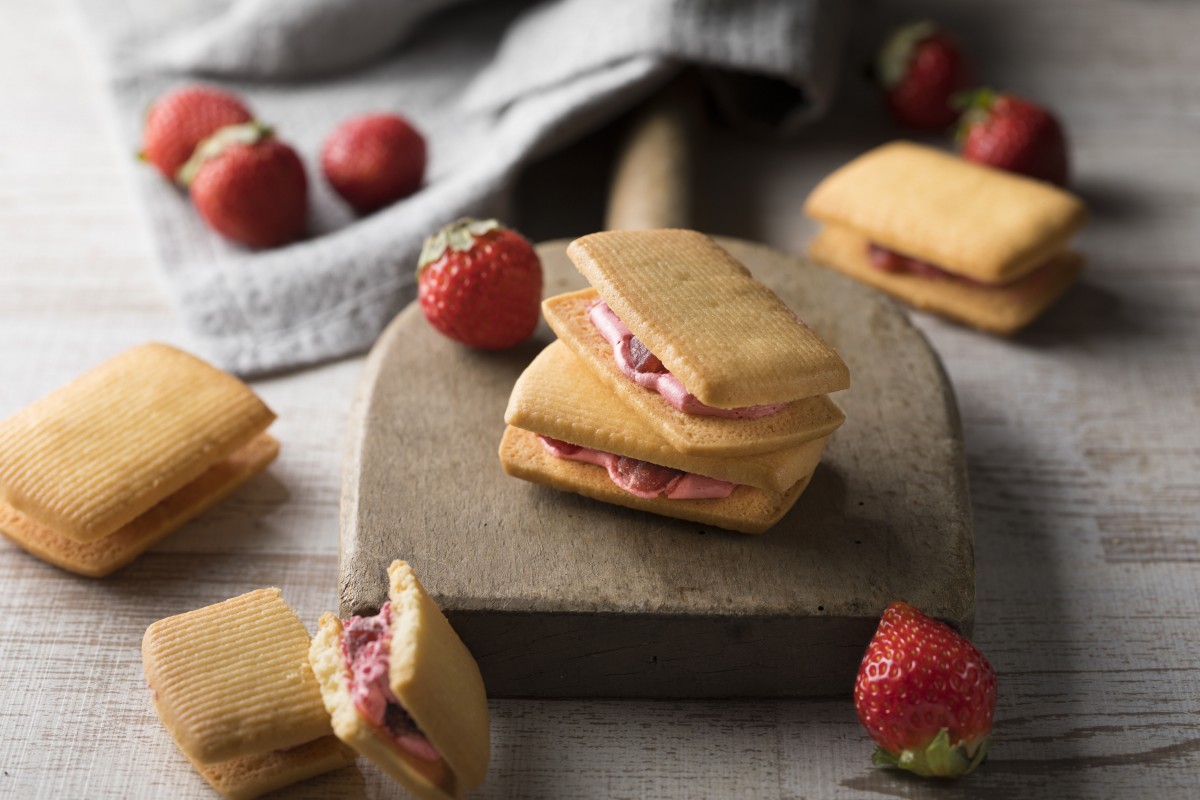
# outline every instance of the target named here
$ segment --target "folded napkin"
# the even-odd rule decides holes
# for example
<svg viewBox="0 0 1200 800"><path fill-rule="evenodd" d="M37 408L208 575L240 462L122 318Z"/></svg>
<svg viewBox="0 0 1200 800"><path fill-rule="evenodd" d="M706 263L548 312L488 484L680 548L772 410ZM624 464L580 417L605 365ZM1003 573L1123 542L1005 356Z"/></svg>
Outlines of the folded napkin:
<svg viewBox="0 0 1200 800"><path fill-rule="evenodd" d="M447 0L171 0L81 0L77 5L111 87L120 134L132 153L138 148L143 111L158 94L187 81L206 80L242 94L255 114L302 154L311 184L308 238L283 248L255 252L226 241L205 227L185 196L148 168L137 169L136 184L151 226L156 255L179 310L205 353L226 368L246 375L299 366L366 349L389 320L415 296L415 262L424 236L461 215L506 217L506 194L519 168L623 112L691 63L708 69L720 100L734 113L757 114L759 104L745 101L747 74L776 87L758 120L780 130L793 129L825 108L832 93L849 5L841 0L560 0L542 3ZM337 124L352 115L388 110L407 116L428 140L430 156L425 185L417 194L369 216L357 218L322 180L317 160L322 141Z"/></svg>

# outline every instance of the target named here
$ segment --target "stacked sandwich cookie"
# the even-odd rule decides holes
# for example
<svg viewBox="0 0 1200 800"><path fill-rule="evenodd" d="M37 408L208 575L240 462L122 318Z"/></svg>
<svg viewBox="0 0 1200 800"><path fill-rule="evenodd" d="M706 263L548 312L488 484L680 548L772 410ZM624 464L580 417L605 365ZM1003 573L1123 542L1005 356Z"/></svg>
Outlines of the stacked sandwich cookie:
<svg viewBox="0 0 1200 800"><path fill-rule="evenodd" d="M940 151L907 142L893 142L866 153L828 176L813 190L804 207L807 214L824 223L807 252L815 260L918 307L990 332L1010 335L1031 322L1068 289L1083 267L1083 258L1066 245L1084 223L1087 212L1079 198L1049 184L974 163Z"/></svg>
<svg viewBox="0 0 1200 800"><path fill-rule="evenodd" d="M394 561L388 569L389 599L374 617L355 616L344 622L331 614L324 614L308 655L336 736L361 753L422 800L455 800L483 781L489 758L489 722L485 689L476 662L406 562Z"/></svg>
<svg viewBox="0 0 1200 800"><path fill-rule="evenodd" d="M763 533L786 514L806 487L829 436L845 418L825 394L849 387L849 372L840 357L741 264L706 235L684 230L600 232L574 241L567 252L593 288L546 299L542 312L560 340L541 353L516 382L506 414L507 427L500 448L501 463L510 475L615 504L746 533Z"/></svg>
<svg viewBox="0 0 1200 800"><path fill-rule="evenodd" d="M351 764L356 754L334 737L308 658L309 637L298 616L285 604L278 589L260 589L209 607L160 620L147 628L142 647L144 671L157 713L185 756L213 787L229 800L246 800L301 780Z"/></svg>
<svg viewBox="0 0 1200 800"><path fill-rule="evenodd" d="M66 570L89 576L104 576L133 560L150 546L266 468L278 453L279 443L264 431L275 417L249 387L221 370L165 344L147 344L124 352L0 423L0 533L31 553Z"/></svg>

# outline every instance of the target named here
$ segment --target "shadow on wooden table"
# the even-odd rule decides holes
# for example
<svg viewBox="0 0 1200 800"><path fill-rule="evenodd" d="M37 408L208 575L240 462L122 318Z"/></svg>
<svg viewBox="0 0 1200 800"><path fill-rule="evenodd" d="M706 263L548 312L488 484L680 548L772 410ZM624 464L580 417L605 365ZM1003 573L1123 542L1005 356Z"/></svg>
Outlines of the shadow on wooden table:
<svg viewBox="0 0 1200 800"><path fill-rule="evenodd" d="M1094 339L1115 338L1129 342L1141 339L1153 339L1157 336L1152 320L1145 315L1135 314L1128 306L1128 302L1113 292L1089 281L1086 271L1079 282L1070 288L1064 296L1042 316L1012 338L1014 343L1039 348L1048 348L1058 346L1081 346L1086 348Z"/></svg>
<svg viewBox="0 0 1200 800"><path fill-rule="evenodd" d="M149 614L145 624L159 618L195 609L262 586L287 586L334 585L337 557L293 551L279 541L289 534L287 514L305 513L289 501L291 490L269 471L256 477L223 501L180 528L128 566L94 585L106 594L109 600Z"/></svg>

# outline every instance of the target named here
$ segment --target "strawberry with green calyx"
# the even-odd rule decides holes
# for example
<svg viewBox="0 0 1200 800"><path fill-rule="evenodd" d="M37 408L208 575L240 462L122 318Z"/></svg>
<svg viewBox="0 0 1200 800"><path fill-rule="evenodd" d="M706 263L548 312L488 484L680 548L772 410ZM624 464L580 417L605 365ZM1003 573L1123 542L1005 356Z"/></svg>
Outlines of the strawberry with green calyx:
<svg viewBox="0 0 1200 800"><path fill-rule="evenodd" d="M536 251L524 237L495 220L461 219L443 228L426 240L417 269L418 297L423 313L432 326L446 336L469 346L484 349L504 349L523 342L531 336L539 321L542 286L542 267Z"/></svg>
<svg viewBox="0 0 1200 800"><path fill-rule="evenodd" d="M860 666L853 695L860 720L878 746L873 763L906 769L923 776L958 777L972 772L987 756L996 702L996 677L989 663L976 647L952 629L901 601L887 607Z"/></svg>
<svg viewBox="0 0 1200 800"><path fill-rule="evenodd" d="M175 181L179 171L201 142L223 127L249 122L253 116L241 99L233 94L213 87L201 85L187 85L170 91L157 98L148 109L143 126L143 145L138 157L152 165L169 180Z"/></svg>
<svg viewBox="0 0 1200 800"><path fill-rule="evenodd" d="M307 180L302 162L291 147L275 138L271 129L256 121L220 129L197 147L192 157L179 171L179 181L188 188L197 210L209 226L226 237L255 248L276 247L303 236L307 221Z"/></svg>
<svg viewBox="0 0 1200 800"><path fill-rule="evenodd" d="M956 39L933 22L923 21L906 25L894 31L885 42L877 57L876 75L885 91L888 108L900 124L920 130L944 130L953 124L958 116L950 101L955 94L973 85L973 67Z"/></svg>
<svg viewBox="0 0 1200 800"><path fill-rule="evenodd" d="M1066 136L1061 123L1048 109L1018 96L986 89L957 94L955 104L962 112L956 135L956 141L965 159L1065 186L1069 178L1069 160Z"/></svg>

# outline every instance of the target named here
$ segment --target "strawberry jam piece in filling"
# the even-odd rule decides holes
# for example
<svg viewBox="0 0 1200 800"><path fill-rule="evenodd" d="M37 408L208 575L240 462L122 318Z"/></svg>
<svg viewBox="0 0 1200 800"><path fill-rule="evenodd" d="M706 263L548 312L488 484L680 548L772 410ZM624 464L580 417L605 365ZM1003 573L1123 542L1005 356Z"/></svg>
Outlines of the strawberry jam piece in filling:
<svg viewBox="0 0 1200 800"><path fill-rule="evenodd" d="M734 483L686 472L640 460L573 444L549 437L539 435L538 439L546 450L556 457L602 467L606 470L611 481L620 488L636 496L648 499L664 496L668 499L716 499L728 497L736 487Z"/></svg>
<svg viewBox="0 0 1200 800"><path fill-rule="evenodd" d="M557 439L546 436L538 436L544 445L548 449L555 455L559 457L568 457L582 450L581 446Z"/></svg>
<svg viewBox="0 0 1200 800"><path fill-rule="evenodd" d="M628 378L644 388L657 392L665 401L677 410L686 414L741 419L759 418L777 413L789 404L785 403L739 407L730 409L714 407L703 403L685 388L680 380L669 372L658 358L637 338L604 301L598 300L589 310L589 319L613 349L614 359L620 371Z"/></svg>
<svg viewBox="0 0 1200 800"><path fill-rule="evenodd" d="M378 731L384 733L404 753L420 761L435 762L442 760L440 754L420 730L391 690L388 677L391 636L390 631L391 607L389 602L384 604L377 616L355 616L345 621L342 642L342 652L350 680L349 690L355 706L361 716Z"/></svg>
<svg viewBox="0 0 1200 800"><path fill-rule="evenodd" d="M947 279L982 287L995 288L997 284L988 283L947 271L931 263L906 256L897 252L873 243L868 243L868 258L873 267L881 271L893 274L903 274L932 279Z"/></svg>
<svg viewBox="0 0 1200 800"><path fill-rule="evenodd" d="M659 359L635 336L631 336L629 342L629 360L634 370L639 373L654 374L662 374L668 372Z"/></svg>
<svg viewBox="0 0 1200 800"><path fill-rule="evenodd" d="M614 469L620 477L622 487L634 494L656 496L667 491L680 481L685 473L683 471L620 455L616 460Z"/></svg>

